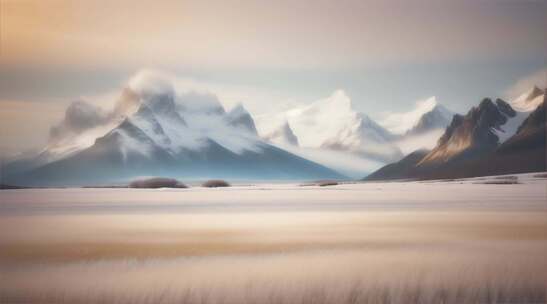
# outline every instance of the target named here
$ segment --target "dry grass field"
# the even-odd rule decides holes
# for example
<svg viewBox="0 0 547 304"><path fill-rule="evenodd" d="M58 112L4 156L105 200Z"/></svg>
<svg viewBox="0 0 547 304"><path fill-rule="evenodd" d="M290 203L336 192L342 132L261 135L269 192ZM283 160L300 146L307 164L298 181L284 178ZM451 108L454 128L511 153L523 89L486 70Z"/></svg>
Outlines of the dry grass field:
<svg viewBox="0 0 547 304"><path fill-rule="evenodd" d="M503 185L474 180L459 182L346 184L328 187L285 185L244 186L220 189L195 188L170 190L92 189L8 190L0 192L0 303L520 303L545 303L547 283L547 210L545 179L525 177L521 183Z"/></svg>

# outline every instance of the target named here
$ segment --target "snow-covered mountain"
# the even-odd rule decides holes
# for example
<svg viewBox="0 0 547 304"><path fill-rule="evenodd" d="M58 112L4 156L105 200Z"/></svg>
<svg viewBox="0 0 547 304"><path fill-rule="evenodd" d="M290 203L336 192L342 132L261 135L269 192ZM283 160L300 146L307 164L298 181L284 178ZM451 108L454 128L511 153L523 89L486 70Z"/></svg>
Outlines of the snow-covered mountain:
<svg viewBox="0 0 547 304"><path fill-rule="evenodd" d="M417 131L421 131L419 129L420 121L426 119L423 117L432 116L436 116L430 118L435 118L432 124L425 124L430 121L423 121L424 127L433 126L438 124L442 124L443 118L450 116L451 112L443 106L439 104L435 96L433 96L425 99L416 101L414 106L411 110L403 112L394 111L382 113L378 119L378 123L387 130L393 134L402 136L403 135L410 132L414 128L418 127ZM437 118L440 122L436 122Z"/></svg>
<svg viewBox="0 0 547 304"><path fill-rule="evenodd" d="M546 95L545 90L542 90L535 86L509 103L510 107L515 110L515 116L511 117L507 117L507 121L505 124L494 130L494 132L498 138L500 145L504 143L519 131L519 127L524 123L531 113L536 112L539 106L544 106L544 102Z"/></svg>
<svg viewBox="0 0 547 304"><path fill-rule="evenodd" d="M279 114L277 115L265 115L257 116L256 123L257 121L257 127L259 131L260 137L270 142L283 146L299 146L299 142L298 139L291 128L284 114Z"/></svg>
<svg viewBox="0 0 547 304"><path fill-rule="evenodd" d="M238 104L238 105L228 112L225 118L227 124L233 127L239 128L252 134L256 136L258 135L254 121L252 117L248 111L244 108L242 104Z"/></svg>
<svg viewBox="0 0 547 304"><path fill-rule="evenodd" d="M344 91L338 90L327 98L319 100L311 104L271 115L263 115L257 118L259 135L263 138L278 144L291 143L298 143L301 148L309 148L335 150L348 152L368 158L386 161L392 161L403 156L397 146L392 143L394 136L367 116L354 110L352 106L351 101Z"/></svg>
<svg viewBox="0 0 547 304"><path fill-rule="evenodd" d="M438 103L435 96L423 100L417 101L414 109L406 112L396 112L386 113L380 121L381 125L396 135L394 142L405 155L419 149L432 149L435 145L447 126L450 124L454 113L442 105Z"/></svg>
<svg viewBox="0 0 547 304"><path fill-rule="evenodd" d="M411 136L423 134L434 130L441 129L445 129L450 123L454 114L454 113L442 105L438 104L434 104L436 105L429 111L423 114L412 128L405 133L405 136Z"/></svg>
<svg viewBox="0 0 547 304"><path fill-rule="evenodd" d="M516 110L522 112L529 112L533 111L543 102L546 92L536 86L535 86L529 90L518 97L511 102L512 107Z"/></svg>
<svg viewBox="0 0 547 304"><path fill-rule="evenodd" d="M100 184L128 179L138 176L152 176L156 175L195 178L283 179L309 179L342 178L337 172L271 145L259 138L251 115L240 105L227 113L214 95L193 93L177 94L169 82L154 75L139 74L128 84L110 113L83 101L76 102L67 108L64 120L52 128L50 142L38 156L13 162L6 167L13 183L34 185Z"/></svg>

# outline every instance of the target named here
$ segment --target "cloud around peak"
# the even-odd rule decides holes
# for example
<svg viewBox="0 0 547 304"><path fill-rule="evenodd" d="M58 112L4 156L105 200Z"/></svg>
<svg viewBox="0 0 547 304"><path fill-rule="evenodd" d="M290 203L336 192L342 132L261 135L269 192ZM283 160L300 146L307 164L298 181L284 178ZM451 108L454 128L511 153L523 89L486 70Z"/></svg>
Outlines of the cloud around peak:
<svg viewBox="0 0 547 304"><path fill-rule="evenodd" d="M543 68L535 72L520 78L511 86L505 91L505 95L507 99L511 100L516 98L529 91L534 87L539 87L537 88L543 89L547 88L547 68Z"/></svg>
<svg viewBox="0 0 547 304"><path fill-rule="evenodd" d="M406 112L387 112L382 115L383 116L378 122L379 124L391 132L395 134L403 134L414 126L415 126L423 114L429 112L439 105L437 101L435 95L426 99L419 100L415 103L415 107L411 110Z"/></svg>
<svg viewBox="0 0 547 304"><path fill-rule="evenodd" d="M132 76L128 82L129 88L139 95L159 95L164 94L175 95L175 90L172 81L168 75L158 71L145 69L138 72L133 76Z"/></svg>

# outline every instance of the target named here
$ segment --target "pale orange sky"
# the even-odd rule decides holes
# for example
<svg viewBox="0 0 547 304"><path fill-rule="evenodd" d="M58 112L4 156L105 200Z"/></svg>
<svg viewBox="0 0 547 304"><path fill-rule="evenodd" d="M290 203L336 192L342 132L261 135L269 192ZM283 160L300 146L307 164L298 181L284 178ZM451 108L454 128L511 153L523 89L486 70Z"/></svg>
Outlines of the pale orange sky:
<svg viewBox="0 0 547 304"><path fill-rule="evenodd" d="M88 67L111 66L185 65L214 67L279 68L301 67L305 68L361 65L388 62L437 61L449 58L461 60L471 57L496 56L536 52L546 40L530 39L534 32L530 31L529 22L520 22L522 9L515 5L504 10L488 7L488 1L477 1L490 10L479 11L473 1L376 1L123 1L60 1L2 0L2 65L72 65ZM496 1L507 6L512 1Z"/></svg>
<svg viewBox="0 0 547 304"><path fill-rule="evenodd" d="M369 0L281 0L277 1L255 0L152 1L94 0L0 0L0 109L1 127L0 150L11 152L38 146L45 141L50 123L63 115L64 106L74 99L116 92L131 75L143 68L159 69L178 76L220 95L225 104L241 102L254 113L267 112L288 102L306 103L330 95L334 90L345 89L357 109L373 116L378 112L411 110L416 101L433 96L453 110L464 111L484 96L500 96L520 79L536 75L543 79L547 53L547 1L493 0L393 0L389 1ZM35 129L23 124L35 120Z"/></svg>

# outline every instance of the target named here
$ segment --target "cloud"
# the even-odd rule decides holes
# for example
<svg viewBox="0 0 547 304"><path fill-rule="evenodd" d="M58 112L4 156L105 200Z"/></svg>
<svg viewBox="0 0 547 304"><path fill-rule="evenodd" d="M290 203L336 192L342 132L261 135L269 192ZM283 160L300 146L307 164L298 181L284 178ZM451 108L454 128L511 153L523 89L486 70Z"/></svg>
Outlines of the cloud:
<svg viewBox="0 0 547 304"><path fill-rule="evenodd" d="M139 95L144 96L150 96L167 94L172 96L175 95L175 90L172 83L172 76L166 74L155 70L144 69L141 70L133 76L131 78L128 82L128 87L132 90Z"/></svg>
<svg viewBox="0 0 547 304"><path fill-rule="evenodd" d="M506 90L505 94L506 98L510 100L514 99L524 93L528 91L535 86L537 86L542 89L547 88L547 68L544 68L533 73L529 75L523 77L518 80L510 87Z"/></svg>
<svg viewBox="0 0 547 304"><path fill-rule="evenodd" d="M182 77L178 74L156 69L145 68L140 70L126 82L142 90L170 90L170 86L180 98L188 100L191 98L194 102L193 106L199 107L201 102L204 106L207 104L212 107L216 107L219 102L226 109L230 109L241 104L253 115L276 112L286 109L287 104L299 104L302 102L296 99L291 96L274 91L253 86L246 85L219 83L214 81L204 80L188 77ZM97 95L96 98L90 97L85 100L96 100L106 108L108 108L114 94L119 94L119 87L113 93Z"/></svg>
<svg viewBox="0 0 547 304"><path fill-rule="evenodd" d="M297 147L293 145L277 144L276 145L294 154L299 156L321 164L345 175L351 178L362 178L385 165L387 163L369 158L367 158L343 151L328 150L322 149Z"/></svg>
<svg viewBox="0 0 547 304"><path fill-rule="evenodd" d="M0 112L0 158L9 157L24 151L37 148L45 145L48 138L49 131L51 126L62 118L68 103L59 101L55 102L35 102L20 100L0 100L0 106L2 110Z"/></svg>
<svg viewBox="0 0 547 304"><path fill-rule="evenodd" d="M111 111L116 104L112 102L120 98L120 87L128 86L139 91L169 91L171 87L180 98L185 99L193 96L212 106L220 103L227 111L241 103L253 116L268 113L275 113L302 104L304 99L299 96L295 96L287 92L282 92L256 86L236 84L184 76L179 73L174 73L164 70L149 68L143 68L121 81L121 85L104 89L93 94L80 95L78 99L85 100L100 107L105 111Z"/></svg>
<svg viewBox="0 0 547 304"><path fill-rule="evenodd" d="M106 118L106 114L99 108L88 103L84 101L79 100L70 104L66 111L65 116L65 122L67 126L75 131L77 131L93 127L98 125L104 122Z"/></svg>
<svg viewBox="0 0 547 304"><path fill-rule="evenodd" d="M386 112L382 114L378 122L379 124L391 132L395 134L402 134L414 127L422 115L430 111L437 105L437 101L434 96L429 98L422 100L417 101L413 110L406 112Z"/></svg>
<svg viewBox="0 0 547 304"><path fill-rule="evenodd" d="M98 126L107 122L109 118L108 114L99 107L82 100L78 100L71 103L66 109L64 119L58 124L51 127L50 134L50 138L53 140L63 137L71 133L78 134L84 131Z"/></svg>
<svg viewBox="0 0 547 304"><path fill-rule="evenodd" d="M435 147L439 139L444 133L446 129L435 129L425 133L404 137L396 141L396 145L400 148L404 155L406 155L419 149L426 149L430 150Z"/></svg>

